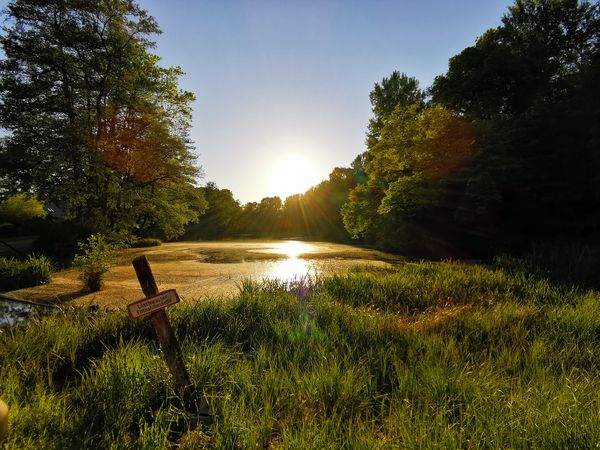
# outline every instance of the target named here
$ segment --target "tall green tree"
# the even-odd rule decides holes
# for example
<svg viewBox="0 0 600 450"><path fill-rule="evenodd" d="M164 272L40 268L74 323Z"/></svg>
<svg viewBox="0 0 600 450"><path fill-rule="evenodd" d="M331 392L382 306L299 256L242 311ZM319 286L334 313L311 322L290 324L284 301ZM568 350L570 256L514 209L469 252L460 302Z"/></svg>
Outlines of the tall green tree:
<svg viewBox="0 0 600 450"><path fill-rule="evenodd" d="M473 117L486 119L527 113L540 104L557 101L568 98L574 80L598 51L600 28L600 7L597 2L574 0L517 0L503 17L501 26L487 31L470 47L450 59L447 74L436 77L431 89L434 101L443 103L455 110Z"/></svg>
<svg viewBox="0 0 600 450"><path fill-rule="evenodd" d="M1 39L6 57L0 64L0 124L6 131L0 150L0 176L11 189L34 192L42 199L49 199L63 206L69 216L98 230L131 232L138 228L159 229L168 237L181 234L186 223L197 219L206 204L193 185L199 173L188 134L193 95L178 88L177 81L182 69L159 67L159 56L152 54L152 35L160 32L156 20L131 0L81 1L77 0L14 0L7 6L8 18Z"/></svg>
<svg viewBox="0 0 600 450"><path fill-rule="evenodd" d="M380 83L376 83L370 94L370 100L372 107L373 116L369 121L367 135L367 145L369 148L376 143L379 138L386 119L394 110L399 105L407 106L413 104L423 105L425 98L425 92L419 88L419 84L418 80L398 71L394 71L389 77L384 77Z"/></svg>
<svg viewBox="0 0 600 450"><path fill-rule="evenodd" d="M350 194L349 200L342 208L345 226L354 237L361 237L389 247L406 248L409 242L414 249L420 244L416 231L423 232L442 229L449 226L448 219L449 212L442 207L447 195L444 180L454 175L465 166L474 153L475 136L468 122L441 106L424 107L417 104L405 106L399 103L386 120L379 139L366 153L365 169L368 179L366 183L357 186Z"/></svg>

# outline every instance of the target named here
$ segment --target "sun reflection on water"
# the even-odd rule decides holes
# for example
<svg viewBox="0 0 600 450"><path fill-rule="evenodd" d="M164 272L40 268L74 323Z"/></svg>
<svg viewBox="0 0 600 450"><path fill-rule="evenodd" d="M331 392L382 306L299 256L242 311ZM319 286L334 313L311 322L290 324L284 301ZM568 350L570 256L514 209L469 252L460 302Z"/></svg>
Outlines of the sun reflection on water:
<svg viewBox="0 0 600 450"><path fill-rule="evenodd" d="M285 281L289 281L299 279L311 274L311 265L305 260L297 258L290 258L272 263L268 274L268 278L274 278Z"/></svg>
<svg viewBox="0 0 600 450"><path fill-rule="evenodd" d="M317 246L302 242L294 241L286 241L276 244L270 248L258 250L260 252L280 255L284 255L288 258L274 262L270 262L265 273L265 278L277 279L287 281L299 279L308 275L314 275L316 271L313 263L299 257L304 254L313 253L318 251Z"/></svg>
<svg viewBox="0 0 600 450"><path fill-rule="evenodd" d="M295 241L288 241L278 245L280 246L277 248L284 254L288 256L288 258L297 258L298 256L311 250L311 246L307 244Z"/></svg>
<svg viewBox="0 0 600 450"><path fill-rule="evenodd" d="M256 250L254 251L261 253L284 255L290 258L296 258L304 254L312 253L316 253L319 251L318 246L302 242L296 241L289 241L281 242L267 248Z"/></svg>

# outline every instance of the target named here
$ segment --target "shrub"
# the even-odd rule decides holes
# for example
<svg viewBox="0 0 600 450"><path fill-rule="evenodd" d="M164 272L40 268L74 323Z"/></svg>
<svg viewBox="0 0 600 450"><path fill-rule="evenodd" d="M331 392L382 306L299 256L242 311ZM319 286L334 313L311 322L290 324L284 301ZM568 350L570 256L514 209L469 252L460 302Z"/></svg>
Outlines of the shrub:
<svg viewBox="0 0 600 450"><path fill-rule="evenodd" d="M19 223L36 218L44 218L47 214L42 203L33 195L22 193L18 193L0 202L0 218L13 223Z"/></svg>
<svg viewBox="0 0 600 450"><path fill-rule="evenodd" d="M23 261L10 258L0 258L0 291L7 291L34 286L45 283L49 280L51 268L50 260L44 256L29 256L27 260Z"/></svg>
<svg viewBox="0 0 600 450"><path fill-rule="evenodd" d="M131 245L131 247L136 248L159 246L163 243L160 239L152 238L141 238L136 241L134 241Z"/></svg>
<svg viewBox="0 0 600 450"><path fill-rule="evenodd" d="M78 243L78 247L84 254L76 255L72 264L80 270L80 278L88 289L93 292L100 290L103 284L104 275L109 271L110 267L109 259L111 258L115 247L107 242L106 238L100 234L96 234L89 237L87 241Z"/></svg>

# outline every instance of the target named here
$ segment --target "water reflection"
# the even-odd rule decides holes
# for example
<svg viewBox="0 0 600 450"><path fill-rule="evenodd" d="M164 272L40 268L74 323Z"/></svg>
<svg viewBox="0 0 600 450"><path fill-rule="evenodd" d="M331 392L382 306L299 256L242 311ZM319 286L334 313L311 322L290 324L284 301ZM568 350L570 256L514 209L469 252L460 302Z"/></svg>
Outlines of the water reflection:
<svg viewBox="0 0 600 450"><path fill-rule="evenodd" d="M279 244L279 250L290 258L295 259L300 255L304 253L309 253L315 248L309 244L304 243L295 241L288 241L283 243Z"/></svg>
<svg viewBox="0 0 600 450"><path fill-rule="evenodd" d="M287 259L271 263L270 264L271 266L268 271L267 278L279 279L284 281L288 281L305 277L308 275L314 275L311 265L305 260L297 258L289 258Z"/></svg>
<svg viewBox="0 0 600 450"><path fill-rule="evenodd" d="M40 307L33 304L18 302L2 299L0 302L0 328L10 327L21 322L25 322L29 321L35 317L38 316L38 317L59 311L53 307L49 308L45 306Z"/></svg>
<svg viewBox="0 0 600 450"><path fill-rule="evenodd" d="M286 242L277 243L270 248L264 249L255 250L255 252L272 254L285 255L289 258L297 258L303 254L315 253L319 252L319 248L315 245L297 241L284 241Z"/></svg>
<svg viewBox="0 0 600 450"><path fill-rule="evenodd" d="M318 247L314 245L297 241L285 241L274 245L270 248L257 250L258 252L288 256L286 259L268 263L263 274L263 278L280 279L278 280L288 281L302 278L308 275L312 276L316 275L316 266L311 262L299 257L304 254L315 253L319 251Z"/></svg>

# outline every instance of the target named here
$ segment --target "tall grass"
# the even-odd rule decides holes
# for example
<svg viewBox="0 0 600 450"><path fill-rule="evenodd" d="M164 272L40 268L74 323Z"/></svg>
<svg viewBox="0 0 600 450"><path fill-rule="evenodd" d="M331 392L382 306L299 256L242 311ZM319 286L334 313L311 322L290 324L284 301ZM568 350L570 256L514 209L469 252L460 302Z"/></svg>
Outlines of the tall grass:
<svg viewBox="0 0 600 450"><path fill-rule="evenodd" d="M11 429L6 448L224 448L559 448L593 448L600 440L600 295L594 291L571 290L507 272L453 263L431 264L402 265L396 273L357 273L325 279L307 300L298 296L297 285L273 282L262 285L245 281L237 297L183 304L169 310L194 387L206 396L216 415L214 425L191 430L147 321L130 321L123 312L90 314L78 309L0 333L0 396L11 406ZM307 311L314 310L312 333L306 333Z"/></svg>
<svg viewBox="0 0 600 450"><path fill-rule="evenodd" d="M555 242L551 243L534 243L529 250L518 258L508 255L499 255L495 261L498 266L512 273L526 273L539 278L548 279L564 285L576 285L596 288L600 288L600 248L596 245L590 245L585 243L569 242Z"/></svg>
<svg viewBox="0 0 600 450"><path fill-rule="evenodd" d="M11 258L0 258L0 291L7 291L39 285L47 282L50 278L51 266L49 259L44 256L35 256L31 255L25 260L19 260Z"/></svg>

